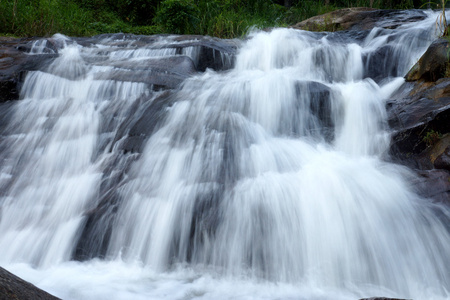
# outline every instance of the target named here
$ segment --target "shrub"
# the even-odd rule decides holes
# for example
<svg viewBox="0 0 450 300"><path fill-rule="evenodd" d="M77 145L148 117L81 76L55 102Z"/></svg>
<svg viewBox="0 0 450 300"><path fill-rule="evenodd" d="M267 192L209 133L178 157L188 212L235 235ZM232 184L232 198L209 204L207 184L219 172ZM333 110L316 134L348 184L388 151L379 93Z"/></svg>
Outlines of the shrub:
<svg viewBox="0 0 450 300"><path fill-rule="evenodd" d="M199 12L198 8L193 1L189 0L165 0L161 2L159 7L156 13L155 20L156 24L160 26L166 33L185 34L196 33L196 28L199 22Z"/></svg>

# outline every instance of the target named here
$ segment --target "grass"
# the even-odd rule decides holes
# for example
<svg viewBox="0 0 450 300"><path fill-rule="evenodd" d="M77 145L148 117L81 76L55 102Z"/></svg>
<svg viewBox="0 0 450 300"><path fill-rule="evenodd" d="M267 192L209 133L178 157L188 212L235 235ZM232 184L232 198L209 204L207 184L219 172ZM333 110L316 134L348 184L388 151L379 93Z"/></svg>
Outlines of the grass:
<svg viewBox="0 0 450 300"><path fill-rule="evenodd" d="M393 8L412 8L412 0L342 0L338 1L314 0L303 0L293 1L294 5L290 7L279 5L284 1L264 0L167 0L160 1L148 0L15 0L0 0L0 34L4 35L25 36L49 36L55 33L60 33L72 36L86 36L104 33L122 32L148 35L160 33L195 34L229 38L240 37L246 34L250 28L281 27L294 24L310 17L328 12L344 7L367 6ZM140 11L146 6L149 11Z"/></svg>

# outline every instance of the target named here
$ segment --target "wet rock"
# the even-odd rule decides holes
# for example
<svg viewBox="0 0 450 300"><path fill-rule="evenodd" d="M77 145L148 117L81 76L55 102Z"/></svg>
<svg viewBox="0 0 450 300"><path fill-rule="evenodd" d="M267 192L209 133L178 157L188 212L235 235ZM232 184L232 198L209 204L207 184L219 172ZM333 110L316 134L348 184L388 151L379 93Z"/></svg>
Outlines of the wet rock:
<svg viewBox="0 0 450 300"><path fill-rule="evenodd" d="M48 300L53 300L60 299L38 288L30 283L25 281L11 273L0 267L0 299L25 299Z"/></svg>
<svg viewBox="0 0 450 300"><path fill-rule="evenodd" d="M305 93L310 97L310 110L316 121L308 125L312 126L306 130L309 132L314 132L318 134L318 136L324 136L328 142L334 139L334 126L335 126L332 112L331 95L331 89L323 84L311 81L309 82L298 82L296 85L296 91L298 95ZM296 131L297 127L293 126L288 129L295 136L305 134ZM303 98L306 96L304 95L298 98Z"/></svg>
<svg viewBox="0 0 450 300"><path fill-rule="evenodd" d="M234 64L235 55L238 47L241 41L236 39L230 40L214 38L208 36L186 35L160 35L144 36L128 34L104 34L90 38L75 38L74 40L79 44L87 46L91 46L95 44L114 46L118 49L134 49L137 47L146 47L147 49L162 50L173 50L174 55L185 55L191 57L195 65L197 71L203 72L208 68L215 70L226 70L232 68ZM172 43L161 43L162 36Z"/></svg>
<svg viewBox="0 0 450 300"><path fill-rule="evenodd" d="M357 8L347 8L341 9L328 13L317 16L312 17L296 24L292 28L304 30L315 31L328 31L345 30L351 27L346 20L350 20L354 16L358 16L362 12L370 11L374 11L374 9L363 7Z"/></svg>
<svg viewBox="0 0 450 300"><path fill-rule="evenodd" d="M202 72L209 68L215 70L226 70L231 69L234 65L235 56L237 49L241 42L240 40L229 40L214 38L206 36L192 36L189 35L185 36L179 36L174 39L181 44L176 45L172 45L178 48L186 48L191 47L197 50L198 55L196 60L194 59L198 71Z"/></svg>
<svg viewBox="0 0 450 300"><path fill-rule="evenodd" d="M450 117L450 79L447 78L431 84L426 84L417 82L411 83L406 83L402 88L399 95L394 96L394 100L388 101L388 121L391 128L393 130L391 152L399 159L417 161L417 156L425 150L429 145L426 137L434 132L441 134L449 133L450 129L450 124L448 121ZM420 164L415 166L420 168Z"/></svg>
<svg viewBox="0 0 450 300"><path fill-rule="evenodd" d="M113 147L116 147L125 153L141 153L143 149L144 141L158 128L159 124L163 124L169 108L174 104L175 100L170 91L166 91L156 96L156 98L147 102L139 108L135 115L122 124L121 125L114 139Z"/></svg>
<svg viewBox="0 0 450 300"><path fill-rule="evenodd" d="M434 82L441 78L445 78L449 60L449 56L448 54L450 49L449 42L445 39L441 38L432 43L427 50L419 60L407 74L404 78L408 81L415 81L419 80L429 82Z"/></svg>
<svg viewBox="0 0 450 300"><path fill-rule="evenodd" d="M374 297L370 298L363 298L359 300L409 300L407 299L394 298L378 297Z"/></svg>
<svg viewBox="0 0 450 300"><path fill-rule="evenodd" d="M338 10L311 18L303 21L291 27L298 29L314 31L325 31L348 30L369 30L378 27L389 29L394 29L401 25L410 22L414 22L422 20L426 18L426 14L422 11L418 10L410 10L406 11L396 10L383 10L361 7L357 8L347 8Z"/></svg>
<svg viewBox="0 0 450 300"><path fill-rule="evenodd" d="M450 121L450 78L444 78L448 60L447 54L448 42L444 40L437 40L429 48L419 61L411 70L406 77L407 81L387 104L388 122L393 131L391 147L391 153L396 160L417 170L420 180L416 184L421 195L439 202L450 204Z"/></svg>
<svg viewBox="0 0 450 300"><path fill-rule="evenodd" d="M95 49L96 45L103 45L114 46L113 50L107 51L130 50L135 50L139 47L156 50L171 50L176 56L160 58L152 60L140 61L130 68L124 68L119 61L113 66L117 69L110 74L104 73L95 74L95 79L106 79L126 81L145 82L159 88L175 88L187 77L197 72L203 72L208 68L216 70L224 70L233 68L236 51L240 41L236 40L224 40L203 36L164 36L174 43L161 42L161 35L149 36L139 36L128 34L109 34L94 37L82 38L71 38L60 36L44 39L0 39L0 102L18 99L21 86L28 71L45 70L57 74L51 70L46 70L52 61L58 57L58 51L66 45L77 43ZM97 49L98 54L93 61L86 61L95 65L102 65L102 61L106 61L108 53L102 53L107 50ZM67 77L74 72L62 74Z"/></svg>
<svg viewBox="0 0 450 300"><path fill-rule="evenodd" d="M435 160L434 163L434 167L437 169L445 169L449 171L450 171L450 146L448 146L444 151L444 152L439 155Z"/></svg>
<svg viewBox="0 0 450 300"><path fill-rule="evenodd" d="M196 68L191 58L182 55L178 56L161 57L135 61L136 62L118 62L108 63L108 66L111 66L115 68L111 73L111 71L95 74L94 79L126 81L135 82L143 82L153 86L157 89L166 88L170 89L175 88L188 77L196 73Z"/></svg>
<svg viewBox="0 0 450 300"><path fill-rule="evenodd" d="M32 55L27 53L31 51L33 42L29 39L20 39L6 40L2 39L0 42L0 102L19 99L20 88L27 72L38 70L50 64L58 55L54 53L45 53Z"/></svg>
<svg viewBox="0 0 450 300"><path fill-rule="evenodd" d="M395 51L394 47L390 45L386 45L379 48L375 51L362 56L364 67L365 65L363 78L370 78L378 82L382 80L388 76L397 76L398 70L398 64L395 62L399 61L399 57L400 53Z"/></svg>
<svg viewBox="0 0 450 300"><path fill-rule="evenodd" d="M430 170L419 170L417 173L419 176L416 182L414 183L417 188L419 195L431 199L435 202L444 203L450 205L450 172L446 170L438 169L432 169Z"/></svg>

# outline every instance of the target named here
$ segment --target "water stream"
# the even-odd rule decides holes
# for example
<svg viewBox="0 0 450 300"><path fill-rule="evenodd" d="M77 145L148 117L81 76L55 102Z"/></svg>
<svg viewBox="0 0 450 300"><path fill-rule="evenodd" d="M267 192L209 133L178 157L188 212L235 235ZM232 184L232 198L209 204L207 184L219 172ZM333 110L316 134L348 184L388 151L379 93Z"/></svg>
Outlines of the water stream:
<svg viewBox="0 0 450 300"><path fill-rule="evenodd" d="M162 37L152 45L138 44L131 40L103 40L83 46L60 34L52 38L62 45L53 64L27 75L21 93L21 99L11 109L11 120L2 134L0 176L0 265L63 299L357 299L362 297L381 296L417 299L450 299L450 234L445 222L450 221L450 209L418 196L412 183L413 173L406 168L389 162L389 130L386 119L385 101L403 82L403 76L436 37L434 23L437 15L431 14L427 19L392 29L375 28L362 37L351 33L320 34L288 29L254 33L239 47L233 69L192 74L175 89L165 91L142 80L123 80L119 72L162 57L186 56L197 66L200 52L195 47L185 48L181 53L164 46L176 43L172 37ZM151 107L154 112L145 137L132 134L136 123ZM39 41L29 55L39 53L46 47ZM130 137L142 141L139 146L129 150Z"/></svg>

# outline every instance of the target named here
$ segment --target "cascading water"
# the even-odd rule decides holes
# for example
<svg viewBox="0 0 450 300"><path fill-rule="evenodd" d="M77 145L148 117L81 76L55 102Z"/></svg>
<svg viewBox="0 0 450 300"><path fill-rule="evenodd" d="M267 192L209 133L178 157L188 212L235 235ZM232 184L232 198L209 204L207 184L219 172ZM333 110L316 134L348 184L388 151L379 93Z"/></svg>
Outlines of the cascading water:
<svg viewBox="0 0 450 300"><path fill-rule="evenodd" d="M409 182L413 176L406 168L386 162L389 140L384 100L403 83L402 76L432 41L435 15L428 19L391 30L376 28L362 38L352 38L350 34L318 34L288 29L280 29L252 34L240 49L233 70L192 75L177 88L168 92L147 84L138 75L133 82L120 79L127 65L134 67L164 57L187 56L198 66L199 51L191 47L180 52L165 46L176 43L172 37L162 38L151 47L127 41L104 41L82 47L64 36L53 37L62 47L56 60L43 70L29 73L22 88L22 99L13 106L11 119L3 134L2 145L0 220L0 261L2 265L63 299L260 299L353 299L377 295L419 299L448 299L450 289L449 258L450 234L445 224L450 218L450 209L419 197ZM147 136L131 134L150 107L155 111L146 127ZM388 57L376 62L376 75L369 74L377 55L387 49ZM41 41L31 52L37 53L46 47ZM139 146L127 147L135 139L143 141Z"/></svg>

